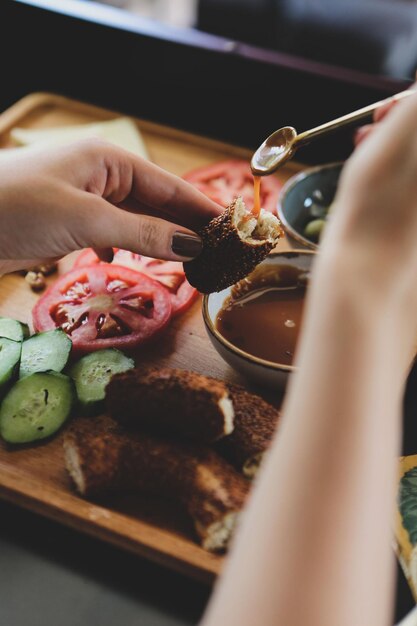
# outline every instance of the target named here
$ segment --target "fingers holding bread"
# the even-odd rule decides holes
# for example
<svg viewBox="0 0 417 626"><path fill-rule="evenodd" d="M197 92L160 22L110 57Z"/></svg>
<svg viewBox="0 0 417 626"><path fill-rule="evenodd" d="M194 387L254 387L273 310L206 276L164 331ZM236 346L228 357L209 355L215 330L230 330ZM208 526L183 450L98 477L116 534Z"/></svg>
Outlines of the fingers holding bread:
<svg viewBox="0 0 417 626"><path fill-rule="evenodd" d="M262 209L257 217L247 210L242 199L238 197L221 215L215 218L199 232L202 242L202 251L194 260L184 263L184 270L189 282L202 293L218 292L247 276L269 253L276 245L281 235L281 229L279 220L269 212Z"/></svg>

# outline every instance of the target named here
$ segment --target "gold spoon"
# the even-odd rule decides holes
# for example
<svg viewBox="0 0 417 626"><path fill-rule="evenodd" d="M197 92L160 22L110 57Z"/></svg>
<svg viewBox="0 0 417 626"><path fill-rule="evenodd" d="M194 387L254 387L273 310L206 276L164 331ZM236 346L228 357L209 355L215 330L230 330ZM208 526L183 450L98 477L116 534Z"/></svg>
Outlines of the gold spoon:
<svg viewBox="0 0 417 626"><path fill-rule="evenodd" d="M352 123L362 120L370 115L377 109L386 104L399 101L417 92L416 87L399 93L389 98L370 105L304 132L298 134L295 128L288 126L281 128L270 135L260 146L253 155L251 162L252 173L256 176L263 176L271 174L288 160L292 158L297 149L320 137Z"/></svg>

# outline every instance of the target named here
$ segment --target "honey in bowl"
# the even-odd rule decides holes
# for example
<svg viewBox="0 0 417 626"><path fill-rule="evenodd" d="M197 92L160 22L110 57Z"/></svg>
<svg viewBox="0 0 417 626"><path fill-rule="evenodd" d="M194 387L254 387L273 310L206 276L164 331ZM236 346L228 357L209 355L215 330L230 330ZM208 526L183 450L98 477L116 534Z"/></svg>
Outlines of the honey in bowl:
<svg viewBox="0 0 417 626"><path fill-rule="evenodd" d="M268 265L261 265L251 274L232 288L231 294L225 301L216 318L216 328L221 335L236 347L253 356L272 362L292 366L297 341L301 325L308 279L308 274L303 270L292 265Z"/></svg>

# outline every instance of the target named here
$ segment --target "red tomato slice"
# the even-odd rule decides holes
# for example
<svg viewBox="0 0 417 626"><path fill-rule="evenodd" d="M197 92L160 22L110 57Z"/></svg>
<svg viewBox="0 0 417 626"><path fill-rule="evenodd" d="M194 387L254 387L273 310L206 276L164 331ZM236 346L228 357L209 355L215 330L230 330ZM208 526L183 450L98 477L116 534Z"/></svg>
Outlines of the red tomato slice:
<svg viewBox="0 0 417 626"><path fill-rule="evenodd" d="M248 210L252 210L254 202L254 194L253 177L249 163L242 160L231 160L216 163L196 169L186 174L183 178L192 184L210 198L222 206L227 207L238 196L242 197ZM275 214L282 183L274 176L262 177L261 190L261 207Z"/></svg>
<svg viewBox="0 0 417 626"><path fill-rule="evenodd" d="M171 304L169 294L159 283L142 274L122 267L107 265L93 265L74 269L65 274L52 285L39 300L33 310L33 319L35 330L40 331L61 328L72 338L74 350L80 352L91 352L98 349L113 347L125 350L133 349L152 338L167 325L171 316Z"/></svg>
<svg viewBox="0 0 417 626"><path fill-rule="evenodd" d="M129 268L147 275L162 284L169 292L171 299L172 311L172 315L175 316L185 311L192 303L198 294L197 290L188 283L185 276L181 262L166 261L155 259L119 249L114 249L114 255L113 264ZM78 256L73 268L100 263L100 261L95 253L92 249L87 249Z"/></svg>

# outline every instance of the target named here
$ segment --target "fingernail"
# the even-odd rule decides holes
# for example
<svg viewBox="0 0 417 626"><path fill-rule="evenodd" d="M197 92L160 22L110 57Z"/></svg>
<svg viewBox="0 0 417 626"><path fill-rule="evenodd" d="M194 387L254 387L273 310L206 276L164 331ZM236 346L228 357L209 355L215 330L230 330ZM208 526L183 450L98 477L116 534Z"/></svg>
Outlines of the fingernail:
<svg viewBox="0 0 417 626"><path fill-rule="evenodd" d="M173 253L179 256L186 258L192 259L199 255L202 249L202 244L201 239L198 235L194 234L177 231L174 234L172 238L171 248Z"/></svg>
<svg viewBox="0 0 417 626"><path fill-rule="evenodd" d="M114 253L112 248L107 248L99 251L99 258L103 261L110 263L112 262L114 257Z"/></svg>

